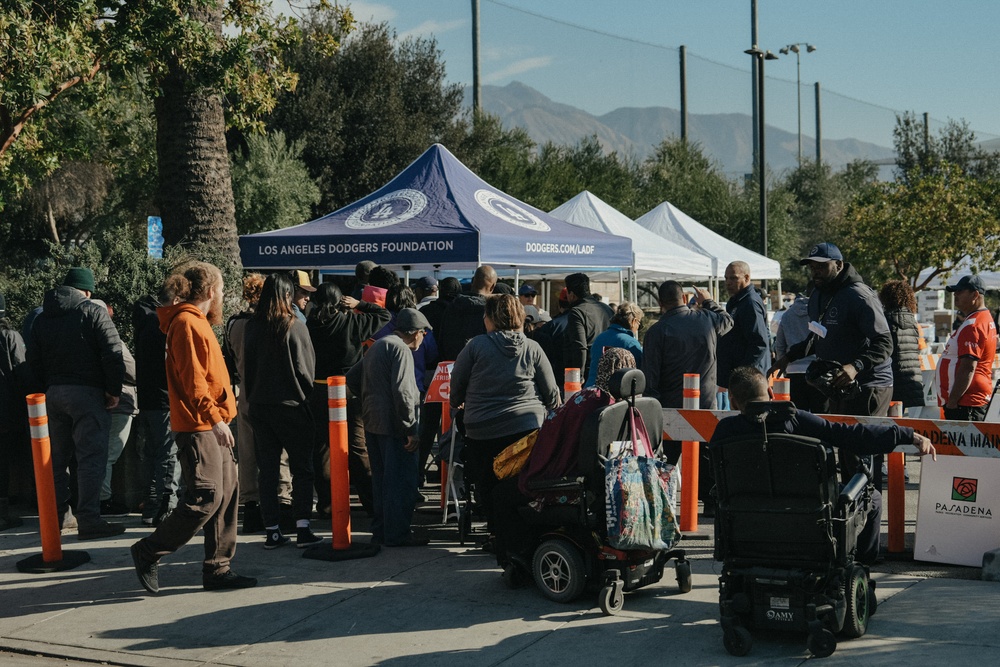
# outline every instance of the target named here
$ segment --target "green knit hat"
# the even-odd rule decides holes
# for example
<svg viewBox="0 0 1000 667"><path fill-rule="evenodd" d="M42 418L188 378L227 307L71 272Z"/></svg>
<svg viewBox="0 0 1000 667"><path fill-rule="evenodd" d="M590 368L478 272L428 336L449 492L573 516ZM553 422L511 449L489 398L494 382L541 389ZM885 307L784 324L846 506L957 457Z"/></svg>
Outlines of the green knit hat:
<svg viewBox="0 0 1000 667"><path fill-rule="evenodd" d="M90 268L82 267L72 267L67 273L62 285L72 287L83 291L95 292L95 281L93 273Z"/></svg>

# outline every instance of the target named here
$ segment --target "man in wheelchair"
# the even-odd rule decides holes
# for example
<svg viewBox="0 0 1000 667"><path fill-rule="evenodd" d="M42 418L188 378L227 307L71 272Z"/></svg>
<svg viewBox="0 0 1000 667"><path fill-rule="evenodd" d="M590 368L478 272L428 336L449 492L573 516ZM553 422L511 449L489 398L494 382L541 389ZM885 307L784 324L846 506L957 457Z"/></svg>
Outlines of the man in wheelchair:
<svg viewBox="0 0 1000 667"><path fill-rule="evenodd" d="M828 445L861 457L890 453L899 445L913 444L921 457L930 454L936 461L936 452L930 440L908 427L854 424L831 422L805 411L797 410L791 402L774 402L772 392L765 377L758 369L751 367L740 367L731 372L729 390L731 406L742 414L720 420L710 443L710 449L720 441L739 436L753 436L761 433L763 421L768 433L786 433L814 438ZM882 502L879 490L873 488L871 508L864 529L858 539L857 561L866 564L872 564L878 556Z"/></svg>
<svg viewBox="0 0 1000 667"><path fill-rule="evenodd" d="M863 636L878 604L868 567L878 556L882 498L870 481L870 455L891 452L897 445L912 444L921 455L937 456L929 440L907 427L834 423L795 408L791 402L774 402L765 376L755 367L739 367L732 372L729 382L730 401L741 414L720 420L709 445L718 504L715 531L715 559L723 563L720 579L720 612L724 646L732 655L744 656L753 645L749 628L808 632L808 649L817 657L829 656L836 648L836 632L851 638ZM858 456L859 469L847 485L840 486L833 448Z"/></svg>

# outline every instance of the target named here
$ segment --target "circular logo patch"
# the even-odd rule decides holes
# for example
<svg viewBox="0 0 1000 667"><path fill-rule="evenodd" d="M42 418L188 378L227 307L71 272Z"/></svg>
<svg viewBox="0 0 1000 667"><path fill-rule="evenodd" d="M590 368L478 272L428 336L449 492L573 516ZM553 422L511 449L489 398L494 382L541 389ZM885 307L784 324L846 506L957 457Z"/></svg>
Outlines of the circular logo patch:
<svg viewBox="0 0 1000 667"><path fill-rule="evenodd" d="M345 224L350 229L369 229L390 226L411 219L420 213L427 205L427 198L422 192L411 189L405 189L386 194L370 202L352 213Z"/></svg>
<svg viewBox="0 0 1000 667"><path fill-rule="evenodd" d="M525 228L542 232L549 232L550 228L547 224L536 216L519 205L496 193L481 188L475 194L475 199L484 210L509 223Z"/></svg>

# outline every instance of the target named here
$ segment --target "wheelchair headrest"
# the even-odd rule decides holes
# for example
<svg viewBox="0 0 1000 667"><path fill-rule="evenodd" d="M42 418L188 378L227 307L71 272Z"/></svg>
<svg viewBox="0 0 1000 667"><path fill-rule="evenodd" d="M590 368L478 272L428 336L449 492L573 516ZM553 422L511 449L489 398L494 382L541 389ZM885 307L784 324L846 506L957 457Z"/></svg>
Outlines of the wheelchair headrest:
<svg viewBox="0 0 1000 667"><path fill-rule="evenodd" d="M645 377L641 370L637 369L619 369L613 373L609 381L609 391L616 400L641 395L645 389Z"/></svg>

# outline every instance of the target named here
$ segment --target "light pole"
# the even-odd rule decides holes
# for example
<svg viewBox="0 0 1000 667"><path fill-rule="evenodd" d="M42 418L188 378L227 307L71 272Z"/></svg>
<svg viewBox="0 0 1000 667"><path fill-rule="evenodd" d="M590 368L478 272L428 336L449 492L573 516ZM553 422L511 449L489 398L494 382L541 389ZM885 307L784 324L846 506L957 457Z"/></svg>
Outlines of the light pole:
<svg viewBox="0 0 1000 667"><path fill-rule="evenodd" d="M805 46L808 54L816 51L816 46L806 43L795 43L778 50L780 54L787 55L790 51L796 55L797 73L797 95L798 117L798 162L801 167L802 161L802 122L801 99L800 47Z"/></svg>
<svg viewBox="0 0 1000 667"><path fill-rule="evenodd" d="M764 256L768 256L767 227L767 203L765 175L765 106L764 83L764 60L775 60L779 58L771 52L762 50L758 47L744 51L753 58L757 68L757 115L758 125L757 129L759 140L757 165L759 185L761 252Z"/></svg>

